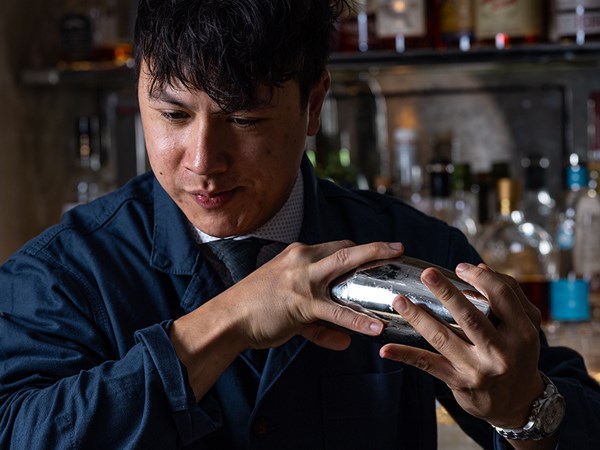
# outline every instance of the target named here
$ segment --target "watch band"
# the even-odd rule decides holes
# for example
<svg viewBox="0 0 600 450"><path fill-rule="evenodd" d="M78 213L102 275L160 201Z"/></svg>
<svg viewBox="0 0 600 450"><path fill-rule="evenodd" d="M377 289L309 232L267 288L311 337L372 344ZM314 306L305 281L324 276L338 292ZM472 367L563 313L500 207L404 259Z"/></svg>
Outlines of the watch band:
<svg viewBox="0 0 600 450"><path fill-rule="evenodd" d="M547 376L540 371L540 374L546 386L544 392L533 402L532 409L529 416L528 421L523 427L517 428L503 428L494 426L495 431L508 440L539 440L547 438L556 432L564 416L565 406L564 397L559 393L557 388ZM544 417L544 412L550 417Z"/></svg>

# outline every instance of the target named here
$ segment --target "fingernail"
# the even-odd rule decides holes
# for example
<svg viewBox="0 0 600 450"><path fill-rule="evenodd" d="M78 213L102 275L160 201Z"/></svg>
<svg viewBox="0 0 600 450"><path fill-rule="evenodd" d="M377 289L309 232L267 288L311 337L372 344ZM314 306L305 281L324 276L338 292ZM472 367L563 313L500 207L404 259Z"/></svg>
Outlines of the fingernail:
<svg viewBox="0 0 600 450"><path fill-rule="evenodd" d="M399 296L394 300L393 305L394 308L397 312L402 313L407 312L408 308L407 300L401 296Z"/></svg>
<svg viewBox="0 0 600 450"><path fill-rule="evenodd" d="M432 284L436 284L438 283L440 279L437 272L432 270L431 270L429 271L428 271L423 274L423 278L427 283Z"/></svg>
<svg viewBox="0 0 600 450"><path fill-rule="evenodd" d="M457 272L463 272L469 269L470 265L466 263L462 263L458 264L455 270Z"/></svg>
<svg viewBox="0 0 600 450"><path fill-rule="evenodd" d="M389 247L393 249L394 250L403 250L404 248L403 244L398 242L390 242L392 243L388 243Z"/></svg>
<svg viewBox="0 0 600 450"><path fill-rule="evenodd" d="M372 322L370 325L370 330L375 333L378 334L380 334L383 330L383 324L380 322Z"/></svg>

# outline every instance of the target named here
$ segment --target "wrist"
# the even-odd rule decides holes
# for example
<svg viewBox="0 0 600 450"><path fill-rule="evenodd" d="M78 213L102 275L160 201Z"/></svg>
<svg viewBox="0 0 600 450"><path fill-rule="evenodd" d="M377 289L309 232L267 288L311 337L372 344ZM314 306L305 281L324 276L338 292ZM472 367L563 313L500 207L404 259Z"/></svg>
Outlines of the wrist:
<svg viewBox="0 0 600 450"><path fill-rule="evenodd" d="M494 426L495 430L506 439L522 441L535 441L549 438L556 433L564 417L565 411L565 402L564 398L550 379L540 372L540 375L545 385L545 387L541 395L536 398L533 403L526 423L522 426L509 428L505 427Z"/></svg>

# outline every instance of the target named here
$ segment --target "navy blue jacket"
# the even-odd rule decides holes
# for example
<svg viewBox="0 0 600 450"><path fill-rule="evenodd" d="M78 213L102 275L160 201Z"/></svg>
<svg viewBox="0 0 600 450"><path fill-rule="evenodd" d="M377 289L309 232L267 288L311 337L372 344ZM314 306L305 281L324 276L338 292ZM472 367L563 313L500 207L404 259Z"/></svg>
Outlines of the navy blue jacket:
<svg viewBox="0 0 600 450"><path fill-rule="evenodd" d="M150 172L95 202L68 212L61 222L30 242L0 268L0 449L226 449L230 448L299 449L436 449L435 396L484 448L503 448L490 426L462 412L446 388L424 372L378 357L379 344L356 337L348 351L336 352L322 349L297 336L281 347L271 350L261 379L251 370L243 354L227 369L207 395L197 404L167 335L171 321L207 302L223 289L221 281L196 246L183 215ZM458 231L424 215L393 198L369 192L351 192L316 178L308 163L304 160L305 214L300 240L308 244L347 238L359 243L377 240L404 242L408 254L452 269L460 261L479 262L478 256ZM600 392L585 372L581 359L569 350L543 348L540 365L567 398L567 416L561 431L562 448L600 449L600 434L589 431L600 429Z"/></svg>

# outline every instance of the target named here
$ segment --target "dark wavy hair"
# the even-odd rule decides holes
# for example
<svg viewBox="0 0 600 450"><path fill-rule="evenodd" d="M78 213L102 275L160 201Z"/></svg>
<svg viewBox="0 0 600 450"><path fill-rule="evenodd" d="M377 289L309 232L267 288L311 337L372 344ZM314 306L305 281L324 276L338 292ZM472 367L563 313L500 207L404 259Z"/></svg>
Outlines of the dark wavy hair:
<svg viewBox="0 0 600 450"><path fill-rule="evenodd" d="M318 82L326 66L332 45L336 21L344 10L351 7L348 0L139 0L134 40L136 73L139 77L142 61L146 61L152 81L151 91L160 90L167 85L179 82L189 89L205 91L224 111L248 110L261 105L256 93L257 86L264 85L272 89L289 80L295 80L299 83L302 107L306 106L310 89Z"/></svg>

